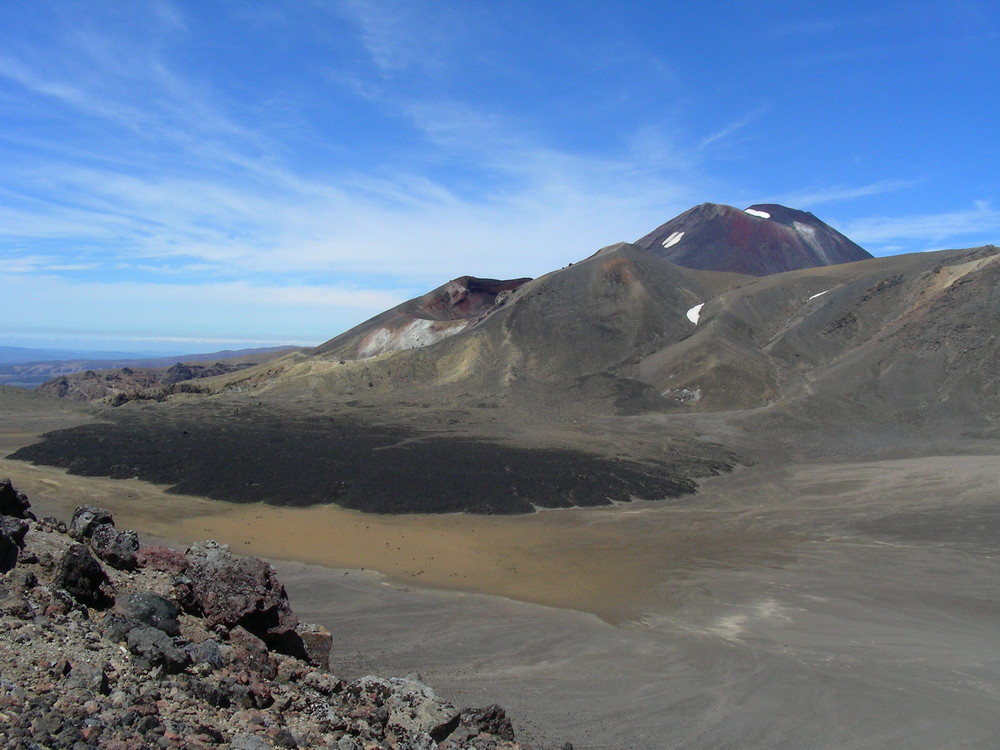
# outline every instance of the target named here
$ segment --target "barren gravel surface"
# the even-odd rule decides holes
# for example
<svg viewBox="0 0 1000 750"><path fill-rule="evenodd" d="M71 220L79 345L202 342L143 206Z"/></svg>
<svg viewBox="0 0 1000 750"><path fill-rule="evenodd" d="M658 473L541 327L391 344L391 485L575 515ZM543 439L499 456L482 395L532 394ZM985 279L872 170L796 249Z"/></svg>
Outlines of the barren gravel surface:
<svg viewBox="0 0 1000 750"><path fill-rule="evenodd" d="M238 550L275 559L299 615L336 633L332 655L348 679L368 673L418 671L450 702L468 705L495 701L506 708L521 740L547 749L571 741L575 748L934 748L994 749L1000 726L996 707L1000 691L1000 447L995 440L942 438L934 444L870 438L874 443L845 442L839 460L808 460L773 443L757 446L756 465L703 481L698 494L666 502L635 502L607 508L558 510L517 517L377 516L330 508L276 508L258 504L239 507L181 495L135 480L113 480L70 475L57 469L0 459L0 474L10 474L42 509L80 500L108 505L125 525L188 543L210 534ZM691 417L687 428L715 439L747 440L741 427ZM638 418L620 429L634 429L640 439L656 440L657 420ZM28 442L30 426L11 417L9 445Z"/></svg>

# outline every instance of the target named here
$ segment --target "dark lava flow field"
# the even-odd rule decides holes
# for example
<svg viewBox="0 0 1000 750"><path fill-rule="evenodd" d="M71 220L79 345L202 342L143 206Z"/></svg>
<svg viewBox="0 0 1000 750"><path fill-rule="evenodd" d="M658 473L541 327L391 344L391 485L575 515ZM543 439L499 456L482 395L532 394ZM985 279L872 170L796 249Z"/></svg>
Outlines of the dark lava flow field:
<svg viewBox="0 0 1000 750"><path fill-rule="evenodd" d="M333 502L344 507L378 513L472 512L490 514L530 513L537 507L601 506L637 498L656 500L695 492L694 478L729 470L733 463L725 458L694 460L679 465L653 459L632 460L561 447L522 447L481 437L456 434L427 434L410 425L374 421L349 413L312 415L249 407L221 410L213 405L190 405L182 407L115 412L113 421L80 426L47 434L42 442L20 449L10 458L59 467L77 475L140 479L170 486L172 492L235 502L259 502L284 506L304 506Z"/></svg>

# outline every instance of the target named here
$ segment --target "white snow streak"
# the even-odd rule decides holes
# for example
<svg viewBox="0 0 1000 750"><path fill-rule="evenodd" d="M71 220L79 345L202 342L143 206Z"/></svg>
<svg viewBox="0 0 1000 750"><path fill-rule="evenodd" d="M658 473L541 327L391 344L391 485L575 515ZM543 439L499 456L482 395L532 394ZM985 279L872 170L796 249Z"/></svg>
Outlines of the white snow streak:
<svg viewBox="0 0 1000 750"><path fill-rule="evenodd" d="M681 239L685 233L682 231L675 231L665 239L662 243L662 247L667 248L677 244Z"/></svg>
<svg viewBox="0 0 1000 750"><path fill-rule="evenodd" d="M745 213L761 218L770 219L771 215L767 212L750 208L745 209Z"/></svg>
<svg viewBox="0 0 1000 750"><path fill-rule="evenodd" d="M705 303L701 303L691 308L687 311L686 316L693 324L697 325L699 321L701 310Z"/></svg>
<svg viewBox="0 0 1000 750"><path fill-rule="evenodd" d="M820 292L809 297L807 301L810 301L821 296L826 294L830 290L825 290L821 292Z"/></svg>

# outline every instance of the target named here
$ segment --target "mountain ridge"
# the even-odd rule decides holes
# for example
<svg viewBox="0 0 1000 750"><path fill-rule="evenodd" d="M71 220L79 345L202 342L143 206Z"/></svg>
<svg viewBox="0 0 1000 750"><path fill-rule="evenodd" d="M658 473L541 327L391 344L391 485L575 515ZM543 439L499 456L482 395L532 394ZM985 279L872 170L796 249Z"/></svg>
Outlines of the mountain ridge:
<svg viewBox="0 0 1000 750"><path fill-rule="evenodd" d="M844 457L953 440L1000 439L1000 249L995 246L866 259L755 276L680 266L636 244L618 243L535 279L487 280L464 276L381 314L312 350L302 350L250 369L200 380L196 393L170 395L163 404L131 403L111 413L112 423L57 434L15 455L92 474L149 477L185 492L238 501L253 499L292 505L327 501L376 512L528 512L535 507L585 506L684 495L702 478L747 462L784 461L790 456ZM781 228L802 220L801 212L758 203L767 219L720 206L723 228L733 219ZM392 336L416 322L435 334L428 340Z"/></svg>

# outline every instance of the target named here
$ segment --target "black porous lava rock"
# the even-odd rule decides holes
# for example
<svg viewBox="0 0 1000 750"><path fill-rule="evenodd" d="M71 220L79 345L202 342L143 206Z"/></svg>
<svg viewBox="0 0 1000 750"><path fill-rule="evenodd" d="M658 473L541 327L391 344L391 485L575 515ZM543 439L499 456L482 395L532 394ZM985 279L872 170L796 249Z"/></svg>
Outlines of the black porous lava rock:
<svg viewBox="0 0 1000 750"><path fill-rule="evenodd" d="M111 513L105 509L85 505L77 507L74 512L70 526L70 534L76 539L90 537L96 526L106 524L114 527L114 522Z"/></svg>
<svg viewBox="0 0 1000 750"><path fill-rule="evenodd" d="M19 518L4 516L0 516L0 531L9 536L14 543L20 548L24 548L24 538L29 528L29 524L26 520Z"/></svg>
<svg viewBox="0 0 1000 750"><path fill-rule="evenodd" d="M141 625L130 630L127 636L128 648L136 657L144 662L142 666L148 669L152 667L163 665L168 673L176 673L181 671L188 665L188 657L165 632L155 627L145 625Z"/></svg>
<svg viewBox="0 0 1000 750"><path fill-rule="evenodd" d="M188 684L188 689L193 696L215 707L228 708L231 704L230 696L226 691L218 686L199 679L192 679Z"/></svg>
<svg viewBox="0 0 1000 750"><path fill-rule="evenodd" d="M132 530L119 530L110 524L104 523L91 525L90 544L92 550L97 556L110 565L121 570L135 570L137 566L137 553L139 549L139 541L137 533Z"/></svg>
<svg viewBox="0 0 1000 750"><path fill-rule="evenodd" d="M494 704L481 708L467 709L462 712L461 719L463 725L467 725L473 728L478 732L485 732L504 740L513 741L515 736L511 721L506 715L505 711L499 705Z"/></svg>
<svg viewBox="0 0 1000 750"><path fill-rule="evenodd" d="M190 643L185 646L186 651L192 664L199 665L205 665L212 669L221 669L225 664L218 641L212 639L208 639L199 643Z"/></svg>
<svg viewBox="0 0 1000 750"><path fill-rule="evenodd" d="M176 636L180 634L180 625L178 619L178 607L174 602L156 593L147 591L131 594L126 598L123 610L126 617L139 623L159 629L169 636Z"/></svg>
<svg viewBox="0 0 1000 750"><path fill-rule="evenodd" d="M0 515L5 516L11 516L17 518L35 520L35 516L27 509L31 506L25 495L15 490L9 478L0 479Z"/></svg>
<svg viewBox="0 0 1000 750"><path fill-rule="evenodd" d="M107 640L120 643L125 642L128 634L132 629L142 624L135 620L120 615L114 612L110 612L103 619L100 624L100 630L102 634Z"/></svg>
<svg viewBox="0 0 1000 750"><path fill-rule="evenodd" d="M107 574L85 546L81 544L72 544L59 561L55 577L55 584L66 591L80 603L99 609L105 609L114 604L114 598L109 595L110 583Z"/></svg>
<svg viewBox="0 0 1000 750"><path fill-rule="evenodd" d="M265 414L214 415L203 412L200 405L186 405L168 413L123 414L114 424L83 425L49 434L43 442L18 450L12 458L67 468L73 474L108 477L112 467L125 459L142 480L171 485L171 491L233 502L301 506L330 503L374 513L433 513L468 512L486 514L533 513L536 507L604 506L638 497L649 499L676 497L696 491L690 470L657 461L638 462L566 448L527 448L484 439L438 434L409 439L417 434L410 425L375 424L351 417L338 417L338 430L329 430L329 418L303 417L290 424L286 419ZM728 456L719 466L725 471L732 466ZM286 447L278 452L271 447L278 443ZM709 467L699 462L699 475Z"/></svg>
<svg viewBox="0 0 1000 750"><path fill-rule="evenodd" d="M0 528L0 573L5 573L11 570L16 566L19 552L19 547L7 532Z"/></svg>
<svg viewBox="0 0 1000 750"><path fill-rule="evenodd" d="M20 518L9 516L0 516L0 574L13 569L17 563L20 550L24 548L24 539L29 527L28 522Z"/></svg>

